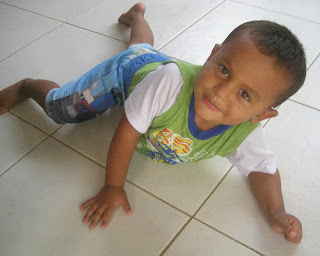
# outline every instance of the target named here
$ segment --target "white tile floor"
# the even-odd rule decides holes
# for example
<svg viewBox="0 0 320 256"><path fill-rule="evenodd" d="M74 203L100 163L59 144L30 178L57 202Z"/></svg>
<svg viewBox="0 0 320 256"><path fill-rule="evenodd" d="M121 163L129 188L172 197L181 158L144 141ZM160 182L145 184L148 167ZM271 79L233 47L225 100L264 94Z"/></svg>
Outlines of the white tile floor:
<svg viewBox="0 0 320 256"><path fill-rule="evenodd" d="M83 201L95 194L103 183L104 167L108 146L119 118L120 109L109 111L94 120L78 125L56 125L32 101L25 101L0 118L0 256L29 255L148 255L168 255L172 256L189 255L318 255L320 248L320 157L320 107L318 97L319 92L317 75L320 75L320 2L316 0L275 1L247 0L228 1L218 0L166 0L158 1L146 0L147 8L146 16L155 34L155 47L172 57L197 64L203 64L215 42L221 42L234 27L248 20L259 19L269 19L286 25L300 38L306 49L308 68L308 77L302 90L279 108L280 116L268 122L265 128L270 147L277 153L287 211L300 218L303 224L304 237L299 245L289 243L270 229L252 195L245 179L224 159L218 158L198 163L174 167L162 166L135 154L128 174L126 188L134 214L128 218L121 209L117 209L107 230L98 229L91 231L81 221L84 214L77 209ZM25 77L44 78L62 84L78 76L103 60L125 49L129 34L128 27L117 24L117 17L133 4L135 0L28 0L0 0L0 90Z"/></svg>

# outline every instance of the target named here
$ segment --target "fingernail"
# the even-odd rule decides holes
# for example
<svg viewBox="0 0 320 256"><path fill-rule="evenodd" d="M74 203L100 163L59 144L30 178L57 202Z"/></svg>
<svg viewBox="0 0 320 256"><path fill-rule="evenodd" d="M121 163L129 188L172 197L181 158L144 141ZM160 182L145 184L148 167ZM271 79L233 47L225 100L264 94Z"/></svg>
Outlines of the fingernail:
<svg viewBox="0 0 320 256"><path fill-rule="evenodd" d="M292 231L289 233L291 237L293 237L297 234L293 231Z"/></svg>

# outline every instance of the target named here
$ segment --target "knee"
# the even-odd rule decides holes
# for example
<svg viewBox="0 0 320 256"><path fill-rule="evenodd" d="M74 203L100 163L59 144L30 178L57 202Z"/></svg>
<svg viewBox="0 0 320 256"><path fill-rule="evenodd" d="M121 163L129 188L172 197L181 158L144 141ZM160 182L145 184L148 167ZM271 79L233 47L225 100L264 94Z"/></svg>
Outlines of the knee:
<svg viewBox="0 0 320 256"><path fill-rule="evenodd" d="M34 80L30 78L25 78L27 79L23 79L21 82L21 85L20 90L23 94L28 90L28 86L30 86L30 82L31 82Z"/></svg>

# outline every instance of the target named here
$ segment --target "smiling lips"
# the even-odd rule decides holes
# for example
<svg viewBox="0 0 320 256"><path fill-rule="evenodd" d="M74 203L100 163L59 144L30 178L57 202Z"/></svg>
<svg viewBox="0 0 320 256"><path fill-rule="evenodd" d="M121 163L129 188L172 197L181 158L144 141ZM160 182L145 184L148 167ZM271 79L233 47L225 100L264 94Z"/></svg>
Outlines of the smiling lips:
<svg viewBox="0 0 320 256"><path fill-rule="evenodd" d="M203 97L203 100L205 104L210 110L218 112L221 112L216 106L212 104L206 96L205 94Z"/></svg>

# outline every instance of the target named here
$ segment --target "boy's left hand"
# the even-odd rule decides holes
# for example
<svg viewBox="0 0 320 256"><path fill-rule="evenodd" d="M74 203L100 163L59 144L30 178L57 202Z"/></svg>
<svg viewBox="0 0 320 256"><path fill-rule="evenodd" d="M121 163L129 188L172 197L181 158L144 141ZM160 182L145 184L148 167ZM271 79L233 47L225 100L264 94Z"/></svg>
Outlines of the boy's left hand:
<svg viewBox="0 0 320 256"><path fill-rule="evenodd" d="M291 215L284 212L280 212L273 216L270 221L271 226L275 232L280 233L278 234L283 234L286 240L293 243L300 243L300 242L302 238L302 225L299 219L294 216Z"/></svg>

